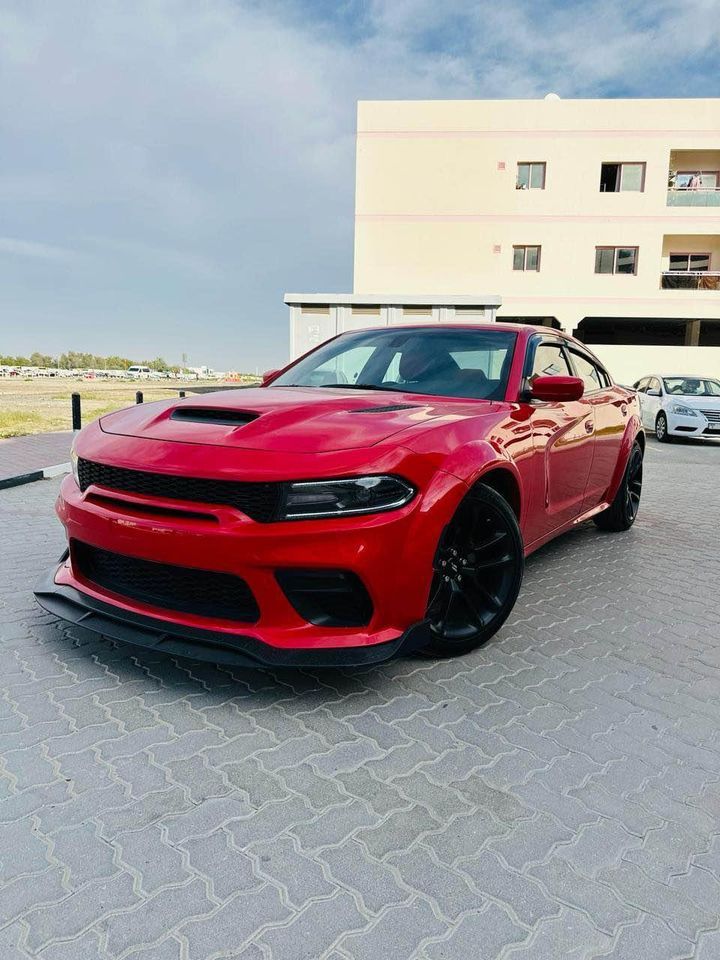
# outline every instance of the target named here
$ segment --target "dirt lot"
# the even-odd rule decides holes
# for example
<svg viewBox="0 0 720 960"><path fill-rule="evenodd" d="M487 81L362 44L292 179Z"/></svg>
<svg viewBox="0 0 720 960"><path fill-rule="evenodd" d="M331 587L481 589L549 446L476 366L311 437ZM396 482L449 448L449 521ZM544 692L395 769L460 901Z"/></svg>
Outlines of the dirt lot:
<svg viewBox="0 0 720 960"><path fill-rule="evenodd" d="M71 394L76 391L81 395L83 424L112 411L135 403L135 391L142 390L146 402L177 397L177 389L220 384L216 381L185 382L181 381L114 381L75 379L36 378L32 379L0 378L0 438L71 429Z"/></svg>

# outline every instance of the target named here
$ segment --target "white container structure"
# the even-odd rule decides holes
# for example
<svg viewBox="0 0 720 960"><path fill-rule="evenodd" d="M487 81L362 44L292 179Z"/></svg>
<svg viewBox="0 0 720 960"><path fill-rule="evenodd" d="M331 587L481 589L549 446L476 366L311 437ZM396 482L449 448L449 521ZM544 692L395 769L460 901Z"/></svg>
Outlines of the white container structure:
<svg viewBox="0 0 720 960"><path fill-rule="evenodd" d="M421 295L382 295L322 293L304 294L287 293L284 299L290 310L290 354L292 360L339 333L351 330L407 324L432 323L478 323L495 321L501 298L496 295L427 296Z"/></svg>

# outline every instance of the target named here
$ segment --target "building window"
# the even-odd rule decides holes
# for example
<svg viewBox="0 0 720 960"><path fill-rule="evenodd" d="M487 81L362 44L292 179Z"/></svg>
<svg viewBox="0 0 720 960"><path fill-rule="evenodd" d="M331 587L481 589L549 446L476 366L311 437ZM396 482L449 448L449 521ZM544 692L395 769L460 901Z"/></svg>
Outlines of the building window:
<svg viewBox="0 0 720 960"><path fill-rule="evenodd" d="M538 189L542 190L545 188L546 168L546 162L519 162L517 168L517 174L516 189L522 190L531 189Z"/></svg>
<svg viewBox="0 0 720 960"><path fill-rule="evenodd" d="M540 267L540 255L541 247L538 245L522 245L513 247L513 270L520 271L539 271Z"/></svg>
<svg viewBox="0 0 720 960"><path fill-rule="evenodd" d="M595 274L637 274L638 247L596 247Z"/></svg>
<svg viewBox="0 0 720 960"><path fill-rule="evenodd" d="M683 253L671 253L669 257L669 270L672 272L707 272L710 268L710 253L704 253L691 254Z"/></svg>
<svg viewBox="0 0 720 960"><path fill-rule="evenodd" d="M644 192L645 171L646 164L642 162L619 163L615 162L601 164L600 192Z"/></svg>
<svg viewBox="0 0 720 960"><path fill-rule="evenodd" d="M703 171L678 171L670 175L669 188L676 190L708 190L713 191L717 190L720 185L720 173L715 170L705 170Z"/></svg>

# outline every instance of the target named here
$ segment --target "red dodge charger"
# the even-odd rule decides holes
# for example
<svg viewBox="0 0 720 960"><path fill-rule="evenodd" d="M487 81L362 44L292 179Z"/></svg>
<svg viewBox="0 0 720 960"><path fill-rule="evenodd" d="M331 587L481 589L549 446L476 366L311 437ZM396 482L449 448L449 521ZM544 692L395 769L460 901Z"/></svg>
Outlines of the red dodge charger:
<svg viewBox="0 0 720 960"><path fill-rule="evenodd" d="M35 594L41 605L59 616L111 638L174 654L231 664L370 665L410 650L441 657L465 653L486 642L503 624L518 597L526 555L589 517L603 530L626 531L635 521L641 492L644 443L635 394L615 384L598 360L578 341L550 329L499 324L397 326L343 333L266 379L262 386L140 405L102 417L77 435L72 456L73 472L62 484L56 510L68 536L68 552Z"/></svg>

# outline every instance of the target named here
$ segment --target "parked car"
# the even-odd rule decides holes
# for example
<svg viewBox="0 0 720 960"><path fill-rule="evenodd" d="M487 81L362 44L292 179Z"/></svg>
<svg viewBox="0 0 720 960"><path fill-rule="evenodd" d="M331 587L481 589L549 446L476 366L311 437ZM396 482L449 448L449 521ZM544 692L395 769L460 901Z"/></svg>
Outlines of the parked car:
<svg viewBox="0 0 720 960"><path fill-rule="evenodd" d="M635 393L616 386L600 362L578 340L545 328L500 324L391 327L344 333L266 378L262 386L139 405L104 416L77 435L72 453L73 471L62 484L56 510L67 532L69 551L35 593L42 607L103 635L174 654L230 663L285 665L372 664L410 650L441 657L465 653L486 642L502 625L518 598L526 555L590 517L603 531L627 531L636 518L641 494L644 442Z"/></svg>
<svg viewBox="0 0 720 960"><path fill-rule="evenodd" d="M660 442L670 442L674 436L686 436L708 438L720 438L720 381L713 378L678 375L652 375L641 379L635 384L640 406L641 419L644 427L653 431Z"/></svg>
<svg viewBox="0 0 720 960"><path fill-rule="evenodd" d="M133 365L127 368L127 373L128 377L136 379L147 379L150 377L151 371L148 366L140 365Z"/></svg>

